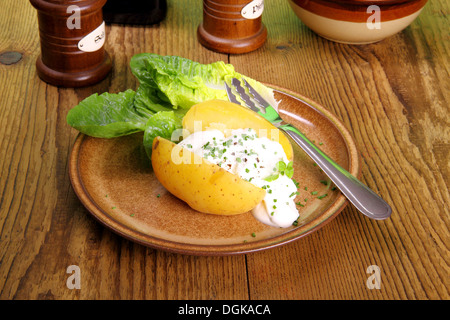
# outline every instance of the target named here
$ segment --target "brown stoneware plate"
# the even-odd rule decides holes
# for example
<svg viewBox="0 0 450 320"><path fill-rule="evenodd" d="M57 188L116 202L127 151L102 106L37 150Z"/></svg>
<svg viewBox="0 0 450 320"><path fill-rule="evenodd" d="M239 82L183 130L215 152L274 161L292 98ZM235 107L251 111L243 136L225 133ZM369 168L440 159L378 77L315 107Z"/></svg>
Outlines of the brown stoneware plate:
<svg viewBox="0 0 450 320"><path fill-rule="evenodd" d="M170 194L156 179L142 145L142 133L111 139L95 138L80 134L77 138L70 156L69 173L74 190L84 206L100 222L123 237L146 246L171 252L195 255L225 255L249 253L282 245L298 239L320 228L337 216L347 204L347 200L342 196L338 189L334 189L330 181L304 152L294 144L294 178L299 184L299 194L296 199L301 216L297 225L284 229L267 226L257 221L250 212L232 216L220 216L196 212L183 202ZM325 108L305 97L293 92L272 86L276 89L275 96L277 100L281 100L279 107L281 116L305 133L320 148L353 175L358 176L360 171L360 161L354 140L339 120Z"/></svg>

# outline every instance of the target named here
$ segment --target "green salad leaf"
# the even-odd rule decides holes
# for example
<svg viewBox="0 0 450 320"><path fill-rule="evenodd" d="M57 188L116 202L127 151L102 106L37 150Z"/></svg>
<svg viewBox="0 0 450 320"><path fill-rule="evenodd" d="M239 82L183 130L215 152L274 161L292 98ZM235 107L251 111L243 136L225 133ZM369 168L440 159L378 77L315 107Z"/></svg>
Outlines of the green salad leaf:
<svg viewBox="0 0 450 320"><path fill-rule="evenodd" d="M110 138L133 133L145 130L146 123L153 113L145 110L136 110L134 105L135 93L133 90L129 90L116 94L104 93L100 95L94 94L81 101L77 106L69 111L66 119L68 124L83 133L90 136L105 138Z"/></svg>
<svg viewBox="0 0 450 320"><path fill-rule="evenodd" d="M170 140L173 132L177 129L182 129L182 118L173 111L160 111L152 117L147 122L143 140L144 147L148 156L151 157L153 141L157 136Z"/></svg>
<svg viewBox="0 0 450 320"><path fill-rule="evenodd" d="M158 91L158 98L169 103L175 108L189 109L194 104L207 100L216 99L228 100L224 85L225 76L237 76L233 66L225 63L221 61L206 65L193 61L175 56L160 56L155 54L141 53L132 57L130 64L132 72L139 80L141 84L144 83L149 87Z"/></svg>
<svg viewBox="0 0 450 320"><path fill-rule="evenodd" d="M144 131L144 145L148 155L151 156L151 144L157 135L170 139L173 130L181 128L181 122L184 115L192 105L208 100L217 99L228 101L227 94L225 88L225 82L230 83L232 78L245 79L265 98L276 108L276 102L273 96L273 90L262 84L235 71L233 66L220 61L209 64L203 64L184 58L176 56L163 56L151 53L143 53L133 56L130 62L130 67L133 74L139 81L139 87L134 91L129 89L124 92L114 93L93 94L82 101L67 114L67 123L74 128L87 135L102 138L112 138Z"/></svg>
<svg viewBox="0 0 450 320"><path fill-rule="evenodd" d="M193 105L207 100L218 99L228 101L227 93L224 86L225 82L230 83L232 78L245 79L274 107L278 105L273 96L273 90L255 80L236 72L234 66L220 61L209 64L203 64L184 58L176 56L162 56L150 53L141 53L132 57L130 65L133 74L138 78L141 85L144 84L149 88L153 89L160 104L168 103L174 108L188 109Z"/></svg>

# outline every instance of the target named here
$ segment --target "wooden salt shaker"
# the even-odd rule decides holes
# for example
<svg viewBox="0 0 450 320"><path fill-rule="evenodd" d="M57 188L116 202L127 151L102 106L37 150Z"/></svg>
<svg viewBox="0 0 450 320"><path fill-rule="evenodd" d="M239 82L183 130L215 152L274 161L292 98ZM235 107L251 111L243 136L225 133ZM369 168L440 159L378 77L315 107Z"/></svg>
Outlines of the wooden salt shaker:
<svg viewBox="0 0 450 320"><path fill-rule="evenodd" d="M36 63L37 73L41 79L53 85L65 87L80 87L94 84L104 79L111 70L112 64L108 54L104 49L105 35L105 24L103 20L102 9L107 0L30 0L31 4L37 9L41 48L41 54Z"/></svg>
<svg viewBox="0 0 450 320"><path fill-rule="evenodd" d="M267 31L261 20L262 12L264 8L264 0L203 0L203 21L198 28L197 34L199 42L207 48L217 52L235 54L245 53L256 50L265 43L267 36Z"/></svg>

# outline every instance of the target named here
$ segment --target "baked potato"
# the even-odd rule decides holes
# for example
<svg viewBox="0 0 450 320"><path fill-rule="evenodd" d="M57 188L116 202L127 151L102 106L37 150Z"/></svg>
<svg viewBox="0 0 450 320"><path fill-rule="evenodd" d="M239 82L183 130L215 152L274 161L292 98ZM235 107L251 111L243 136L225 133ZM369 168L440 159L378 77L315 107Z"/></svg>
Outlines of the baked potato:
<svg viewBox="0 0 450 320"><path fill-rule="evenodd" d="M208 161L196 154L164 138L158 137L153 141L151 161L155 175L162 185L171 193L188 204L192 208L200 212L221 215L231 215L244 213L254 209L264 198L267 191ZM251 128L260 134L266 135L268 139L277 139L290 161L293 157L293 149L287 137L269 122L259 115L251 110L236 104L220 100L213 100L200 103L192 107L183 118L183 130L188 135L198 130L203 131L217 129L227 135L233 129Z"/></svg>

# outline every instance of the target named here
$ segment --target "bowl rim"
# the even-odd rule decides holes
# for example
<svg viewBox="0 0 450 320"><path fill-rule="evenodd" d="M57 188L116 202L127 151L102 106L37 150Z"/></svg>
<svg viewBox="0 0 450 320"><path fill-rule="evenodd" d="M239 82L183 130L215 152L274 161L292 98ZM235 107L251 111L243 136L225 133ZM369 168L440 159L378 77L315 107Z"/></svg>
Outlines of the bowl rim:
<svg viewBox="0 0 450 320"><path fill-rule="evenodd" d="M419 1L417 0L320 0L323 2L330 2L337 3L345 5L359 5L363 6L372 5L395 5L402 4L406 2L410 2Z"/></svg>

